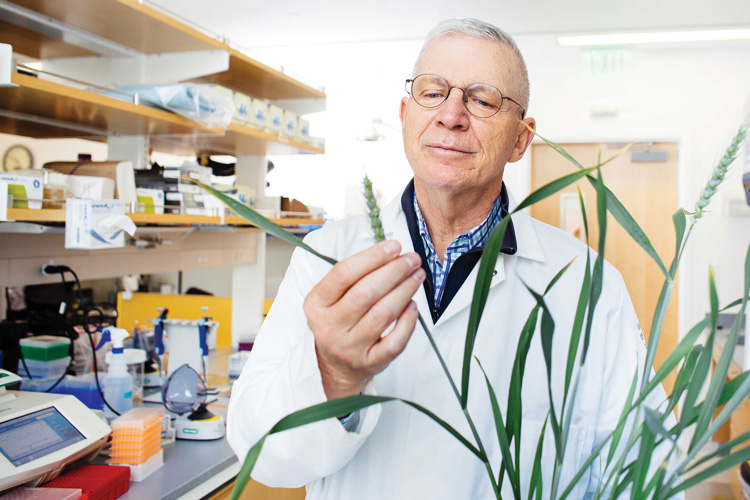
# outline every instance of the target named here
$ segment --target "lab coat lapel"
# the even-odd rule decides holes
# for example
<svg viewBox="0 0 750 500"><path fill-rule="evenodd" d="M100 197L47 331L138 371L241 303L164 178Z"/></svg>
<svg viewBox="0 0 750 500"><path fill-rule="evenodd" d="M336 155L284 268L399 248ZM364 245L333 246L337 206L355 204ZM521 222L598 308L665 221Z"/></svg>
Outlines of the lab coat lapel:
<svg viewBox="0 0 750 500"><path fill-rule="evenodd" d="M447 321L452 317L471 305L478 274L479 262L474 267L462 286L453 298L447 308L443 313L436 324L438 326ZM504 261L505 255L501 254L496 262L494 270L494 274L490 284L490 290L501 283L505 280L505 268Z"/></svg>
<svg viewBox="0 0 750 500"><path fill-rule="evenodd" d="M514 255L499 254L495 265L493 277L490 284L490 291L506 279L506 259L522 258L541 262L545 261L542 249L530 217L523 211L512 215L512 221L518 248ZM477 263L436 324L438 326L471 305L478 274L479 263ZM508 189L509 206L511 212L517 205L512 195Z"/></svg>

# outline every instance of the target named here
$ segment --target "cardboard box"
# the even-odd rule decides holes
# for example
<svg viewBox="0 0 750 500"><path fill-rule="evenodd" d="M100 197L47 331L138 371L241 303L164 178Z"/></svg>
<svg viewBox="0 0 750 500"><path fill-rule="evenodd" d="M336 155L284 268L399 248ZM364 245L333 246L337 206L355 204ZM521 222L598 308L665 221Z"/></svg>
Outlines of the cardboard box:
<svg viewBox="0 0 750 500"><path fill-rule="evenodd" d="M251 98L238 92L234 92L234 113L232 121L242 125L247 125L250 117L252 102Z"/></svg>
<svg viewBox="0 0 750 500"><path fill-rule="evenodd" d="M282 108L274 105L269 105L268 112L266 118L266 129L271 133L280 133L283 125L283 116L284 112Z"/></svg>
<svg viewBox="0 0 750 500"><path fill-rule="evenodd" d="M297 131L296 132L295 139L301 142L305 142L305 143L309 142L310 138L310 132L309 121L305 120L300 117L298 121Z"/></svg>
<svg viewBox="0 0 750 500"><path fill-rule="evenodd" d="M4 221L8 220L7 218L8 202L8 183L0 179L0 221Z"/></svg>
<svg viewBox="0 0 750 500"><path fill-rule="evenodd" d="M137 201L135 181L135 176L132 163L128 161L87 162L50 162L45 164L44 168L56 171L64 174L73 175L103 177L111 179L115 182L116 198L129 203Z"/></svg>
<svg viewBox="0 0 750 500"><path fill-rule="evenodd" d="M138 212L154 214L164 214L165 196L164 191L156 189L142 188L137 188Z"/></svg>
<svg viewBox="0 0 750 500"><path fill-rule="evenodd" d="M264 129L266 126L267 116L269 109L269 103L261 99L253 98L251 104L251 106L248 118L248 126L260 129Z"/></svg>
<svg viewBox="0 0 750 500"><path fill-rule="evenodd" d="M93 200L112 199L115 195L115 182L111 179L102 177L75 175L66 175L68 197L92 199Z"/></svg>
<svg viewBox="0 0 750 500"><path fill-rule="evenodd" d="M298 122L298 115L290 111L284 111L283 118L283 122L282 135L290 139L295 137L297 132Z"/></svg>
<svg viewBox="0 0 750 500"><path fill-rule="evenodd" d="M8 186L8 192L13 198L12 208L35 209L41 209L43 196L44 192L42 172L40 171L37 175L27 174L5 173L0 173L0 180L4 181Z"/></svg>
<svg viewBox="0 0 750 500"><path fill-rule="evenodd" d="M130 218L125 215L125 203L120 200L103 200L97 201L71 198L66 201L65 242L65 249L100 249L124 247L125 243L124 233L126 232L132 236L136 230L135 225Z"/></svg>

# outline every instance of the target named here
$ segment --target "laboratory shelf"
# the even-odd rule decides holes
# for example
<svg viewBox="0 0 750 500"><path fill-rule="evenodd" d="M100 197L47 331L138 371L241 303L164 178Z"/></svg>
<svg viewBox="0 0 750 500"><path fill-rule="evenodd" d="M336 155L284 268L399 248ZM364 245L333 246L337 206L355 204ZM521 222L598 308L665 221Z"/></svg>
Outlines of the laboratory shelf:
<svg viewBox="0 0 750 500"><path fill-rule="evenodd" d="M98 132L103 137L109 134L136 135L210 134L217 135L224 133L222 129L207 127L174 113L117 99L86 90L20 73L12 73L11 82L19 86L0 88L0 112L7 112L0 118L0 132L4 133L34 137L80 137L88 135L95 136ZM44 127L24 117L38 117L46 120Z"/></svg>
<svg viewBox="0 0 750 500"><path fill-rule="evenodd" d="M14 52L20 54L36 59L50 59L68 57L87 57L98 56L98 54L89 50L73 45L54 37L0 19L0 31L4 43L12 44Z"/></svg>
<svg viewBox="0 0 750 500"><path fill-rule="evenodd" d="M224 134L219 136L214 135L196 134L180 136L158 137L152 137L151 144L156 150L177 155L186 156L194 154L224 154L257 155L276 154L325 153L325 149L261 130L237 124L231 123Z"/></svg>
<svg viewBox="0 0 750 500"><path fill-rule="evenodd" d="M325 93L247 56L229 45L158 10L138 0L11 0L15 4L70 26L145 54L206 50L223 50L229 52L230 62L228 71L208 75L205 79L223 85L252 96L270 100L309 99L320 100L324 108ZM5 30L5 23L1 23L3 41L14 46L16 52L36 58L78 57L92 55L78 47L50 37L36 35L22 28Z"/></svg>
<svg viewBox="0 0 750 500"><path fill-rule="evenodd" d="M0 88L0 132L39 138L55 138L76 137L104 141L109 135L151 135L151 145L155 150L179 155L210 154L251 154L255 155L276 154L325 153L325 149L248 127L232 123L226 130L219 128L209 128L189 119L170 112L114 98L90 91L20 73L12 73L11 81L19 86ZM41 123L34 118L43 118L45 122Z"/></svg>
<svg viewBox="0 0 750 500"><path fill-rule="evenodd" d="M239 216L225 216L222 223L222 218L217 216L175 214L162 214L126 213L137 225L183 226L202 225L213 225L252 226L254 225ZM10 221L44 223L65 223L65 209L18 209L7 210L7 217ZM314 225L322 225L325 220L299 217L282 217L269 219L274 223L285 226Z"/></svg>
<svg viewBox="0 0 750 500"><path fill-rule="evenodd" d="M222 49L228 51L230 56L230 65L228 71L207 75L207 79L215 83L223 85L254 97L272 100L299 99L321 99L323 105L319 110L323 111L326 94L322 91L307 85L279 71L269 67L255 60L224 43Z"/></svg>

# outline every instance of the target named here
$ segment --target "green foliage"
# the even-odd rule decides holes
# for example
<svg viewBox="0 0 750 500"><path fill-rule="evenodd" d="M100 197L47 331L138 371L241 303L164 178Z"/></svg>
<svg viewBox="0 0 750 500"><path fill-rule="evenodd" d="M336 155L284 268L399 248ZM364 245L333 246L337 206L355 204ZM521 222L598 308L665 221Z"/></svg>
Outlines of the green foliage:
<svg viewBox="0 0 750 500"><path fill-rule="evenodd" d="M720 185L723 181L730 166L734 161L747 136L747 126L741 126L727 149L712 173L711 177L704 188L696 204L693 216L694 221L702 217L704 209L708 206L712 198L716 193Z"/></svg>
<svg viewBox="0 0 750 500"><path fill-rule="evenodd" d="M374 195L371 181L366 175L363 179L364 195L368 209L368 215L370 219L375 241L378 242L385 240L381 219L380 221L380 213L375 196Z"/></svg>
<svg viewBox="0 0 750 500"><path fill-rule="evenodd" d="M675 234L675 254L668 270L641 228L603 181L602 168L615 157L587 169L556 143L540 138L579 169L544 186L527 196L491 233L482 253L467 328L462 368L461 392L457 387L422 317L418 319L449 381L473 435L475 444L429 410L405 399L363 395L328 401L296 412L282 419L251 448L238 476L232 498L236 498L248 480L268 435L386 402L399 401L428 416L460 442L484 464L497 499L506 476L515 500L522 500L520 461L521 444L522 388L527 356L535 333L539 330L546 367L550 411L538 440L527 498L542 500L542 458L547 421L554 438L555 458L551 498L562 500L569 497L578 481L597 458L601 458L602 470L594 498L616 498L629 492L631 498L667 499L701 481L750 459L750 448L732 451L750 439L750 431L700 459L697 455L709 439L750 394L750 371L726 382L726 378L750 292L750 248L745 259L743 296L721 309L712 272L709 276L710 316L689 330L655 373L651 369L679 264L695 222L701 218L748 134L745 126L739 129L702 192L688 227L685 209L678 209L672 217ZM561 409L554 408L552 389L552 345L556 324L544 298L573 262L557 273L542 294L526 286L536 302L520 334L509 387L507 414L504 418L491 380L472 353L504 235L515 213L556 193L584 177L596 188L600 247L593 264L588 253L568 347ZM561 494L557 495L578 385L577 375L585 362L592 331L593 318L603 285L604 253L609 213L659 266L665 278L653 317L643 374L634 373L630 389L615 428L597 444ZM476 362L484 374L493 415L502 462L498 471L492 471L487 453L467 408L471 363ZM302 248L335 265L335 260L320 254L246 206L212 188L200 184L235 212L265 231ZM739 312L714 373L710 373L717 313L739 306ZM674 390L661 410L644 406L645 398L676 368L677 374ZM364 178L364 190L375 241L383 240L383 228L369 179ZM683 432L690 428L695 432L685 457L679 455L677 445ZM651 462L656 449L671 449L667 457L657 464ZM682 399L682 410L676 423L671 426L669 418ZM698 402L699 391L707 379L710 385L706 399ZM696 345L699 335L710 326L706 346ZM587 241L588 221L579 190ZM706 468L688 477L682 478L700 466Z"/></svg>

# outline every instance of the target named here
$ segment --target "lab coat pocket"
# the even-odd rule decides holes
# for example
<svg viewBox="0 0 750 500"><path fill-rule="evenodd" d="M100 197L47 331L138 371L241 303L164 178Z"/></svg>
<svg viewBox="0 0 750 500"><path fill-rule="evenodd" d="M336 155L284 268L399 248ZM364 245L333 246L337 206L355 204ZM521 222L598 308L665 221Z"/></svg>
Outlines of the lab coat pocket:
<svg viewBox="0 0 750 500"><path fill-rule="evenodd" d="M584 450L590 431L587 426L577 425L571 425L567 441L558 490L558 493L564 491L580 468L584 460ZM521 463L520 468L523 497L528 496L528 490L537 447L544 422L523 418L521 426ZM545 431L542 455L542 475L544 498L549 498L555 462L555 439L549 422ZM570 498L583 498L589 474L585 472Z"/></svg>

